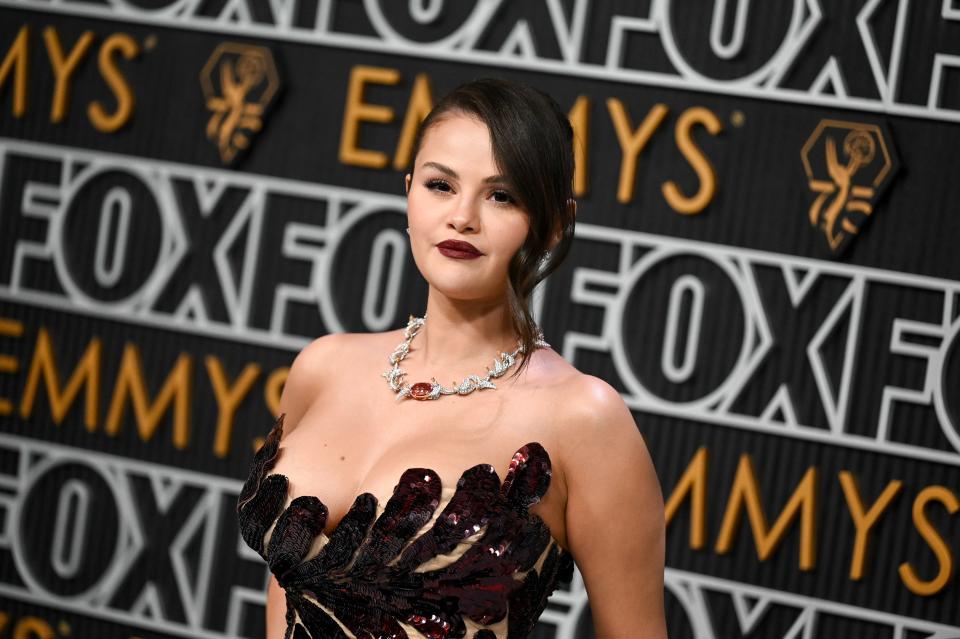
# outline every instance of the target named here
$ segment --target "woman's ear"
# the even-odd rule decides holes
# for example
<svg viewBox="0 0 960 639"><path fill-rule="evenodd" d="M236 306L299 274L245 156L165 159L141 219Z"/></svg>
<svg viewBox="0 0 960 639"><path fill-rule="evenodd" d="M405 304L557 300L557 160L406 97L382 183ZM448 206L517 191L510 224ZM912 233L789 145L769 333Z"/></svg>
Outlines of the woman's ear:
<svg viewBox="0 0 960 639"><path fill-rule="evenodd" d="M412 178L412 175L408 173L405 177L405 193L409 195L410 186Z"/></svg>

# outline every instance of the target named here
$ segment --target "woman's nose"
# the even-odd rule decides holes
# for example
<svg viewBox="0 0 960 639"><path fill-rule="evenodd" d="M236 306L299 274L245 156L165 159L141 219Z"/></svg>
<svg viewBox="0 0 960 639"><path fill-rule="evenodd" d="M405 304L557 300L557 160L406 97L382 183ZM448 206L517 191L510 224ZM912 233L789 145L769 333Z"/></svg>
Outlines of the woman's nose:
<svg viewBox="0 0 960 639"><path fill-rule="evenodd" d="M465 232L476 231L479 226L477 204L471 199L463 199L455 206L448 219L448 224L458 232Z"/></svg>

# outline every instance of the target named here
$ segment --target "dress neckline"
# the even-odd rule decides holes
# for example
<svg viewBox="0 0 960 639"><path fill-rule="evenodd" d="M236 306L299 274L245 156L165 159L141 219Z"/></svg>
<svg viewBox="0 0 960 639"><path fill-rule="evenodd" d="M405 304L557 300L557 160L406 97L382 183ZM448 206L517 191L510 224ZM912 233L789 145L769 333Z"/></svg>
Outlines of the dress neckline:
<svg viewBox="0 0 960 639"><path fill-rule="evenodd" d="M528 511L547 493L552 473L549 457L540 442L530 441L515 451L502 482L494 466L482 462L464 470L457 482L445 486L434 470L415 467L403 471L389 498L367 491L359 494L329 536L324 533L328 510L317 496L303 495L290 500L290 483L286 475L271 472L279 453L283 413L251 461L250 473L237 499L238 524L243 541L263 558L285 593L287 633L345 637L343 627L353 636L380 635L402 636L404 622L426 636L461 636L468 626L487 638L503 630L512 636L528 636L559 582L571 582L575 563L539 515Z"/></svg>
<svg viewBox="0 0 960 639"><path fill-rule="evenodd" d="M488 473L500 484L502 493L513 493L512 500L525 509L528 515L539 520L560 552L568 553L567 549L560 544L549 526L538 514L529 512L529 507L541 501L550 486L552 477L552 464L549 454L539 441L531 441L520 446L513 454L505 476L502 480L497 470L492 464L484 462L478 463L464 470L455 485L444 485L438 474L433 469L421 467L410 467L401 473L397 483L389 495L364 491L355 495L347 514L366 496L376 499L378 515L383 512L388 502L398 491L406 478L421 474L440 485L441 496L435 509L435 516L441 513L456 492L470 474L480 472ZM280 413L263 445L268 452L267 465L272 468L281 449L279 445L285 413ZM335 533L343 521L344 514L328 536L324 529L316 536L329 540ZM289 477L281 473L261 474L261 483L269 477L278 476L289 486ZM318 496L307 494L291 497L288 492L285 499L289 505L294 499L309 497L323 503ZM531 461L536 467L530 470Z"/></svg>

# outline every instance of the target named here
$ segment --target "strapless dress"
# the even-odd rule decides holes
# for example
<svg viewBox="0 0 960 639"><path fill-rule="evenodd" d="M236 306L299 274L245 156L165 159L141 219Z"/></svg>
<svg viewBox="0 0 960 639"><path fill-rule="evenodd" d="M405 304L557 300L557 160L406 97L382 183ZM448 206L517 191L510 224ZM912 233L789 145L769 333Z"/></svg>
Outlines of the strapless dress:
<svg viewBox="0 0 960 639"><path fill-rule="evenodd" d="M514 453L502 484L494 466L480 463L464 471L455 486L443 487L435 470L414 467L404 471L384 506L371 492L360 493L329 537L324 530L329 510L316 496L302 496L289 500L287 476L270 473L279 454L284 414L280 414L253 460L236 506L243 540L263 557L286 595L286 639L430 638L521 639L528 637L557 585L572 580L574 561L559 544L541 518L527 509L541 500L550 485L552 463L539 442L528 442Z"/></svg>

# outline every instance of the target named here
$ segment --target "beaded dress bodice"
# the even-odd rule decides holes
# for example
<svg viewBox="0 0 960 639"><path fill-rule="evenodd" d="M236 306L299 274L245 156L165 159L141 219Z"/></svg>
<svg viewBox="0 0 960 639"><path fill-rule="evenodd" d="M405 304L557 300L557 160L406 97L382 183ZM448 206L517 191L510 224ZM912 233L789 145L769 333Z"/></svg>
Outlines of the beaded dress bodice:
<svg viewBox="0 0 960 639"><path fill-rule="evenodd" d="M455 486L443 487L436 471L423 468L406 469L385 504L370 492L360 493L332 533L324 533L328 509L316 496L288 497L288 479L280 474L270 474L278 456L284 414L280 415L251 464L251 469L238 500L237 509L242 539L262 556L286 594L287 639L421 638L522 639L529 635L557 584L572 580L573 558L562 548L539 516L527 510L547 492L551 477L550 457L538 442L530 442L515 452L503 483L491 464L478 464L464 471Z"/></svg>

